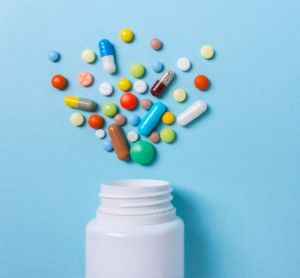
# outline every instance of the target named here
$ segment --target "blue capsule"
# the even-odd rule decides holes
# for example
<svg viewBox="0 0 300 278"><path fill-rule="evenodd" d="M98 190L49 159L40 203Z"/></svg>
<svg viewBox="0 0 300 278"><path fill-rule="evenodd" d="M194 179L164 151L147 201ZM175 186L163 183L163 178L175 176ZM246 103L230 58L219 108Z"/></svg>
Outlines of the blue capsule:
<svg viewBox="0 0 300 278"><path fill-rule="evenodd" d="M113 46L110 41L106 39L103 39L99 41L99 49L102 62L104 71L111 74L115 72L116 71L116 67L114 59L114 51Z"/></svg>

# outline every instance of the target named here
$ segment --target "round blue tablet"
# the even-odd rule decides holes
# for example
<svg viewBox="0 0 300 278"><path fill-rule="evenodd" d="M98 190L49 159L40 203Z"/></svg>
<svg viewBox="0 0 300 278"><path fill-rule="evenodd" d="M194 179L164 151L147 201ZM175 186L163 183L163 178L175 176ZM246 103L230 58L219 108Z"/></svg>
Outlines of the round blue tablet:
<svg viewBox="0 0 300 278"><path fill-rule="evenodd" d="M54 50L53 50L49 52L48 55L48 59L53 62L58 62L60 59L60 53Z"/></svg>
<svg viewBox="0 0 300 278"><path fill-rule="evenodd" d="M131 115L128 120L131 125L133 126L137 126L140 122L140 117L136 115Z"/></svg>
<svg viewBox="0 0 300 278"><path fill-rule="evenodd" d="M164 67L164 66L161 62L157 61L155 61L152 65L152 70L157 73L159 73L163 71Z"/></svg>
<svg viewBox="0 0 300 278"><path fill-rule="evenodd" d="M109 140L105 140L103 143L103 147L106 151L111 152L113 150L113 146L111 141Z"/></svg>

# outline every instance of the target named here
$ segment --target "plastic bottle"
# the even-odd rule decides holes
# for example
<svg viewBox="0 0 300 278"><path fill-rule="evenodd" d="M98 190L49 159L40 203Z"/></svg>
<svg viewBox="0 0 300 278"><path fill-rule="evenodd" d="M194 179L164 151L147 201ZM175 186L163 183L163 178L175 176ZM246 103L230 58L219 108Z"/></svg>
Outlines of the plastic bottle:
<svg viewBox="0 0 300 278"><path fill-rule="evenodd" d="M171 203L172 198L170 182L158 180L118 180L102 184L100 194L101 203L96 212L96 218L90 221L86 228L86 278L184 278L184 223L176 214L176 210Z"/></svg>

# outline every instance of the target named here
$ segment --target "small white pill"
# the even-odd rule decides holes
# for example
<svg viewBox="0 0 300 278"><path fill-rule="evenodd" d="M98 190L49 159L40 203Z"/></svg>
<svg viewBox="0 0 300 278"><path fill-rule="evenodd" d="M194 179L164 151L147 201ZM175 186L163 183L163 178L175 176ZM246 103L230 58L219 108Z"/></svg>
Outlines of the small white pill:
<svg viewBox="0 0 300 278"><path fill-rule="evenodd" d="M73 113L70 118L70 120L71 124L75 126L79 126L83 125L85 120L84 116L80 113Z"/></svg>
<svg viewBox="0 0 300 278"><path fill-rule="evenodd" d="M101 83L99 87L99 91L102 95L106 96L110 96L113 92L113 88L111 84L107 82L102 82L104 83Z"/></svg>
<svg viewBox="0 0 300 278"><path fill-rule="evenodd" d="M100 139L104 138L106 134L105 130L101 129L97 129L95 132L96 137Z"/></svg>
<svg viewBox="0 0 300 278"><path fill-rule="evenodd" d="M136 142L139 138L139 136L137 132L132 130L133 131L129 131L127 134L127 137L128 141L132 142Z"/></svg>
<svg viewBox="0 0 300 278"><path fill-rule="evenodd" d="M145 81L141 80L137 80L136 82L135 80L134 86L134 90L138 93L142 94L146 92L147 90L147 85Z"/></svg>
<svg viewBox="0 0 300 278"><path fill-rule="evenodd" d="M190 69L191 65L191 63L189 59L185 57L180 57L182 58L179 58L177 62L177 66L180 70L184 71L188 71Z"/></svg>
<svg viewBox="0 0 300 278"><path fill-rule="evenodd" d="M204 45L203 47L202 45L200 52L203 58L207 59L211 59L214 55L214 50L212 46L208 45Z"/></svg>
<svg viewBox="0 0 300 278"><path fill-rule="evenodd" d="M203 101L199 100L194 103L181 113L177 118L177 123L182 126L185 126L198 117L204 113L207 109L207 103Z"/></svg>

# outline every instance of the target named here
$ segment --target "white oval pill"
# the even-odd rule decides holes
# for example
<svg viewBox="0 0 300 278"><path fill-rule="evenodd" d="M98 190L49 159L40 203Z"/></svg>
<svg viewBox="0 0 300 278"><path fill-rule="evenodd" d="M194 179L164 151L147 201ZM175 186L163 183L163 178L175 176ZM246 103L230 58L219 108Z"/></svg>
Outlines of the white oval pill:
<svg viewBox="0 0 300 278"><path fill-rule="evenodd" d="M70 117L70 121L72 125L76 126L80 126L83 125L84 121L84 116L80 113L73 113Z"/></svg>
<svg viewBox="0 0 300 278"><path fill-rule="evenodd" d="M183 57L179 58L177 62L177 66L180 70L184 71L188 71L190 69L191 65L191 64L190 60L186 57Z"/></svg>
<svg viewBox="0 0 300 278"><path fill-rule="evenodd" d="M197 101L186 109L177 117L177 123L182 126L184 126L188 124L195 119L204 113L207 109L207 103L203 101L199 100L200 101Z"/></svg>
<svg viewBox="0 0 300 278"><path fill-rule="evenodd" d="M102 95L106 96L110 96L113 92L113 88L111 84L107 82L104 82L100 84L99 87L99 91Z"/></svg>
<svg viewBox="0 0 300 278"><path fill-rule="evenodd" d="M104 138L106 134L105 130L101 129L97 129L95 132L96 137L100 139Z"/></svg>
<svg viewBox="0 0 300 278"><path fill-rule="evenodd" d="M211 59L214 55L214 50L212 46L208 45L204 45L203 47L202 45L200 52L203 58L207 59Z"/></svg>
<svg viewBox="0 0 300 278"><path fill-rule="evenodd" d="M141 80L137 80L136 82L135 80L134 86L134 90L138 93L142 94L146 92L147 90L147 85L145 81Z"/></svg>
<svg viewBox="0 0 300 278"><path fill-rule="evenodd" d="M139 136L137 132L132 130L133 131L129 131L127 134L127 137L128 141L132 142L136 142L139 138Z"/></svg>

